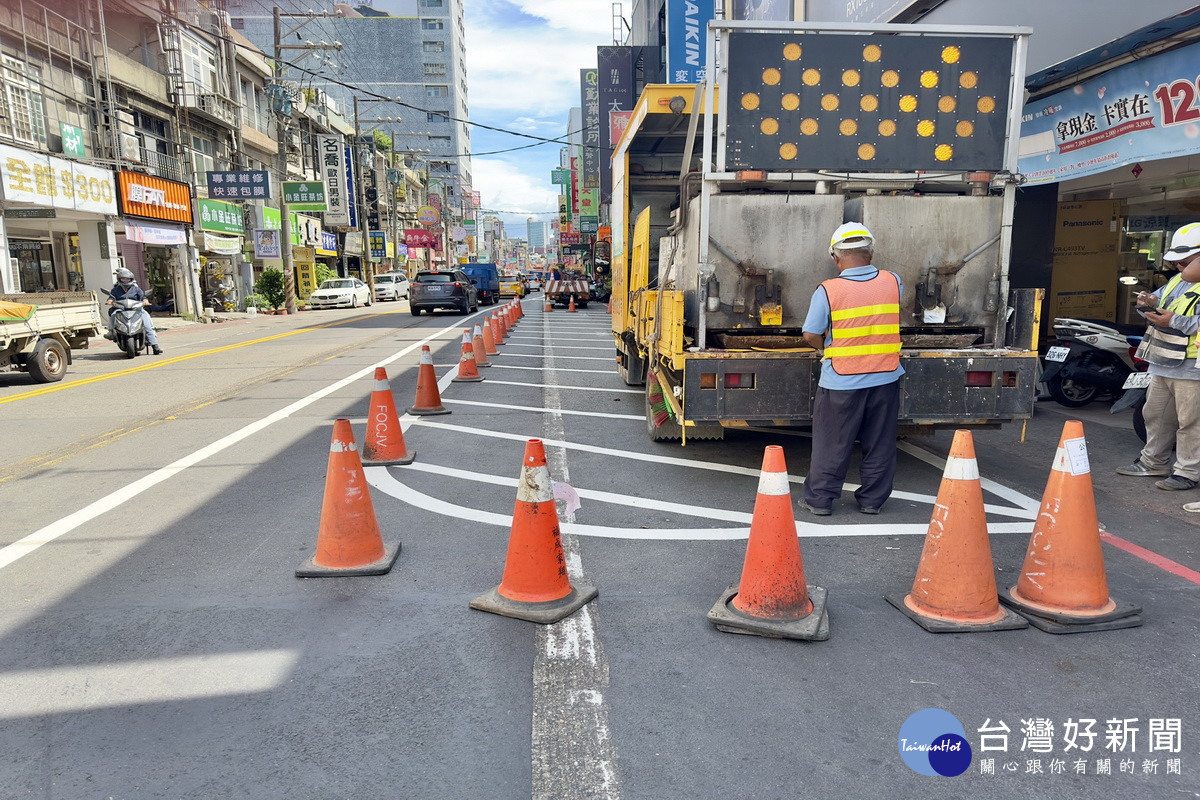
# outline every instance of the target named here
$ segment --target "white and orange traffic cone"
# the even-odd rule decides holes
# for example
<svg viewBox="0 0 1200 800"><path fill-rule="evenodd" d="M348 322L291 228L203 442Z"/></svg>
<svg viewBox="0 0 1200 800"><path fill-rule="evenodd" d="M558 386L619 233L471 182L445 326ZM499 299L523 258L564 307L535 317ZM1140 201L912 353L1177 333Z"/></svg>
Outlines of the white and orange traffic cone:
<svg viewBox="0 0 1200 800"><path fill-rule="evenodd" d="M489 323L492 327L492 333L494 342L496 346L501 346L505 344L504 338L504 330L499 316L499 312L494 312L489 318Z"/></svg>
<svg viewBox="0 0 1200 800"><path fill-rule="evenodd" d="M489 319L485 317L480 327L482 328L482 337L484 346L485 354L489 356L498 355L498 352L493 334L493 328Z"/></svg>
<svg viewBox="0 0 1200 800"><path fill-rule="evenodd" d="M575 302L575 298L573 294L570 297L568 306L567 310L570 312L575 312L576 310Z"/></svg>
<svg viewBox="0 0 1200 800"><path fill-rule="evenodd" d="M410 464L415 458L415 453L408 451L385 368L377 366L374 375L375 386L371 396L367 424L367 429L362 454L363 466L384 466Z"/></svg>
<svg viewBox="0 0 1200 800"><path fill-rule="evenodd" d="M362 465L358 454L349 420L341 418L334 422L317 543L314 555L295 570L298 577L364 576L385 574L391 569L400 551L399 542L387 547L383 542Z"/></svg>
<svg viewBox="0 0 1200 800"><path fill-rule="evenodd" d="M1141 607L1115 601L1109 594L1083 424L1073 420L1065 423L1020 575L1015 585L999 593L1001 601L1013 608L1037 628L1050 633L1070 633L1119 629L1142 625Z"/></svg>
<svg viewBox="0 0 1200 800"><path fill-rule="evenodd" d="M554 623L572 614L599 594L594 587L580 583L572 585L568 575L550 477L542 440L529 439L523 460L503 576L498 587L470 601L470 608L545 624Z"/></svg>
<svg viewBox="0 0 1200 800"><path fill-rule="evenodd" d="M1023 629L1028 625L1022 617L1001 607L998 598L982 491L972 436L968 430L957 430L949 453L912 589L907 595L893 594L885 596L889 602L928 631L936 633Z"/></svg>
<svg viewBox="0 0 1200 800"><path fill-rule="evenodd" d="M483 339L483 335L481 325L475 324L472 336L472 344L477 368L485 368L491 366L487 358L486 348Z"/></svg>
<svg viewBox="0 0 1200 800"><path fill-rule="evenodd" d="M807 584L796 530L788 476L782 447L766 446L740 584L729 587L708 613L708 618L718 629L726 632L815 641L826 640L830 637L828 619L825 607L827 592L821 587Z"/></svg>
<svg viewBox="0 0 1200 800"><path fill-rule="evenodd" d="M408 413L414 415L436 415L452 413L442 405L430 349L428 345L422 345L421 352L414 405L408 409Z"/></svg>
<svg viewBox="0 0 1200 800"><path fill-rule="evenodd" d="M462 339L460 360L457 374L451 382L479 382L485 380L479 373L476 365L475 356L470 329L464 329Z"/></svg>

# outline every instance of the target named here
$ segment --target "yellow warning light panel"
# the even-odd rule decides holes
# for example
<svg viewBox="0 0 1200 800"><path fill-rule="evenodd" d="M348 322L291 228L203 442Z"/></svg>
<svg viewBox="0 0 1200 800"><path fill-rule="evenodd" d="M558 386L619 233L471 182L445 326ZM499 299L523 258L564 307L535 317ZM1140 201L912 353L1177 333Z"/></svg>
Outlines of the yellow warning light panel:
<svg viewBox="0 0 1200 800"><path fill-rule="evenodd" d="M889 171L947 170L1002 171L1014 40L1006 37L791 34L733 31L728 34L726 170L798 171L802 170Z"/></svg>

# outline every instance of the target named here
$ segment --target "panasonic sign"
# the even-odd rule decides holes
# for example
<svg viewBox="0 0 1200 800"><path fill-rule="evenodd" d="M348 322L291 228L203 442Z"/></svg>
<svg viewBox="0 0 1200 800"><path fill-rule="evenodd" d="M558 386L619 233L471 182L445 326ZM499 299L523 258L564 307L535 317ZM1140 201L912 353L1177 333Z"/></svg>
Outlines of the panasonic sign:
<svg viewBox="0 0 1200 800"><path fill-rule="evenodd" d="M706 64L707 23L714 17L714 0L667 0L666 6L667 50L666 81L670 83L697 83L704 80Z"/></svg>

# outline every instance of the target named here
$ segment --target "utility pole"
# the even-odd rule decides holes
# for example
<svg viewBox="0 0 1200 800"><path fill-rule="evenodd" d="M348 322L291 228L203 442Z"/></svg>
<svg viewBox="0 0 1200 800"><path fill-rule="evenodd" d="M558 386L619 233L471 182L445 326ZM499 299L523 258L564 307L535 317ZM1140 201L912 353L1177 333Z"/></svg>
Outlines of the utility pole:
<svg viewBox="0 0 1200 800"><path fill-rule="evenodd" d="M273 9L273 29L274 49L273 82L281 107L277 117L277 145L278 193L281 221L281 244L285 289L285 306L288 314L294 314L297 310L293 256L291 238L290 212L283 190L283 183L287 178L287 138L290 120L290 106L283 99L283 67L282 50L341 50L341 42L297 45L287 45L283 43L282 18L299 18L305 20L286 34L294 33L314 18L327 15L327 13L283 13L277 5Z"/></svg>
<svg viewBox="0 0 1200 800"><path fill-rule="evenodd" d="M364 254L362 264L363 279L374 295L374 270L370 242L370 226L367 210L365 176L362 161L362 139L359 112L359 99L356 94L353 98L355 142L353 150L357 189L355 200L359 209L360 228L362 233ZM372 163L371 168L374 172L374 149L372 145L370 152Z"/></svg>

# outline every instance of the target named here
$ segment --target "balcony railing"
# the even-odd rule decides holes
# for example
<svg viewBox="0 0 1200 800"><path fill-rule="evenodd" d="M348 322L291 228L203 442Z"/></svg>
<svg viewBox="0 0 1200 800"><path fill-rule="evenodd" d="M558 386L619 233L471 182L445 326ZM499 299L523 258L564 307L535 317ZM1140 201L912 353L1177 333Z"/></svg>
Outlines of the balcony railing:
<svg viewBox="0 0 1200 800"><path fill-rule="evenodd" d="M142 167L151 174L162 178L184 182L191 176L185 173L179 160L165 154L142 147L140 150Z"/></svg>

